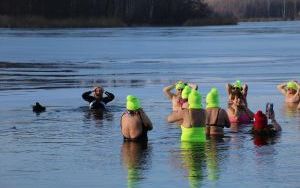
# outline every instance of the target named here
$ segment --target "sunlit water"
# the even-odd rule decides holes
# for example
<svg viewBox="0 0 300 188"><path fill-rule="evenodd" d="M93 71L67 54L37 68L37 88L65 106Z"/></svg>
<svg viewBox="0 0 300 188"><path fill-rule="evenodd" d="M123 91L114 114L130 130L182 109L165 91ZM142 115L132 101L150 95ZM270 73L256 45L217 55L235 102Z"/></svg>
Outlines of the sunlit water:
<svg viewBox="0 0 300 188"><path fill-rule="evenodd" d="M149 28L103 29L52 29L46 30L0 29L0 187L128 187L276 187L298 187L300 183L300 112L293 107L284 106L283 98L276 89L276 84L292 79L300 80L300 22L270 22L268 23L243 23L237 26ZM266 102L274 102L276 117L283 129L282 134L271 140L263 140L255 139L247 133L249 126L243 127L236 133L226 129L226 137L221 141L210 141L201 145L181 144L180 139L181 130L175 125L166 123L165 119L171 109L171 104L162 93L162 88L180 79L197 83L204 98L212 85L220 89L222 106L226 107L225 83L240 79L248 83L249 87L248 103L252 110L264 109ZM126 94L133 94L141 98L143 107L153 121L154 129L149 135L149 141L147 145L123 143L119 125L120 117L124 109ZM88 109L88 104L81 99L81 94L97 84L103 85L107 91L111 91L116 95L116 99L108 105L108 111L103 114L93 114ZM30 106L37 101L47 107L46 113L34 114Z"/></svg>

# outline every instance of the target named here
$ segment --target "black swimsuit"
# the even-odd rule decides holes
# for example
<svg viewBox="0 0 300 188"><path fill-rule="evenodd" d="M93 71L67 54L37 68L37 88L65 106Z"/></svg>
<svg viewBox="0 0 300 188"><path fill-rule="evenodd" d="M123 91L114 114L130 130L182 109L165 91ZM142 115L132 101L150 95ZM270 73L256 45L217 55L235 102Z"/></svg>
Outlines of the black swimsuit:
<svg viewBox="0 0 300 188"><path fill-rule="evenodd" d="M217 116L215 122L216 123L210 124L205 124L208 126L212 126L224 128L225 127L217 124L218 123L219 113L220 109L218 109Z"/></svg>

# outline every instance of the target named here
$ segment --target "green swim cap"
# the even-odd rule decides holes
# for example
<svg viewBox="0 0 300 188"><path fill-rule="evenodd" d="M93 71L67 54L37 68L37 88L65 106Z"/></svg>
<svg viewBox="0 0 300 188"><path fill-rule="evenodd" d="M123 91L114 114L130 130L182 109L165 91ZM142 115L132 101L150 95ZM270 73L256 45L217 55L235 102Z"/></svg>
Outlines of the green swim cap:
<svg viewBox="0 0 300 188"><path fill-rule="evenodd" d="M129 110L133 111L137 110L141 108L140 102L138 98L132 95L128 95L127 98L127 102L126 106L127 110Z"/></svg>
<svg viewBox="0 0 300 188"><path fill-rule="evenodd" d="M192 90L189 96L188 95L188 99L189 109L201 109L202 107L202 97L201 95L197 90L193 89Z"/></svg>
<svg viewBox="0 0 300 188"><path fill-rule="evenodd" d="M240 80L236 80L236 82L232 85L237 88L242 89L242 82Z"/></svg>
<svg viewBox="0 0 300 188"><path fill-rule="evenodd" d="M189 86L185 86L182 92L182 97L181 95L182 99L188 99L188 97L191 91L191 87Z"/></svg>
<svg viewBox="0 0 300 188"><path fill-rule="evenodd" d="M182 81L178 81L176 84L175 88L177 89L175 90L184 89L185 85Z"/></svg>
<svg viewBox="0 0 300 188"><path fill-rule="evenodd" d="M289 81L287 84L287 88L290 89L296 90L297 92L298 88L298 84L297 83L293 81Z"/></svg>
<svg viewBox="0 0 300 188"><path fill-rule="evenodd" d="M219 107L219 94L217 88L214 87L214 89L213 87L207 95L206 98L206 108L214 108Z"/></svg>

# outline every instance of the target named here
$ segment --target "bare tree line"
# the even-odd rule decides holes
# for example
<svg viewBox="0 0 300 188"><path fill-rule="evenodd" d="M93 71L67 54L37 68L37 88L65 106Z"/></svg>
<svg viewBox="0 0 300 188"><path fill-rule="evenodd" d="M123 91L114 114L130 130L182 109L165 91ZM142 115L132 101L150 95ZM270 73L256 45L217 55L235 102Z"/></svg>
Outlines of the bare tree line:
<svg viewBox="0 0 300 188"><path fill-rule="evenodd" d="M226 15L230 14L235 16L239 18L277 18L290 19L294 19L300 16L300 0L204 0L215 12Z"/></svg>
<svg viewBox="0 0 300 188"><path fill-rule="evenodd" d="M105 18L114 18L122 20L129 25L134 24L167 25L165 24L176 25L181 24L190 19L209 17L210 12L207 5L201 0L0 0L0 16L20 17L24 17L36 16L48 19L76 19Z"/></svg>

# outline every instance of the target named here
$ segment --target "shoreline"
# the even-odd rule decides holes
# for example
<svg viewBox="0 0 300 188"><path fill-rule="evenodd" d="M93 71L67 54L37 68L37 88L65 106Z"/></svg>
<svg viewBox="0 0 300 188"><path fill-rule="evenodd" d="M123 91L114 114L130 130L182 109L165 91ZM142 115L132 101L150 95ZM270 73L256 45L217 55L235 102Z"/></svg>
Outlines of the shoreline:
<svg viewBox="0 0 300 188"><path fill-rule="evenodd" d="M299 21L300 19L300 17L293 19L277 18L241 18L240 17L239 22L266 22L281 21Z"/></svg>
<svg viewBox="0 0 300 188"><path fill-rule="evenodd" d="M121 19L115 18L85 18L87 19L80 18L52 19L48 19L41 17L32 16L28 17L20 17L0 16L0 28L44 28L113 28L120 27L118 28L131 27L170 27L193 26L200 26L233 25L237 25L239 22L239 20L235 18L225 18L217 17L198 19L189 19L181 24L162 24L140 23L127 23Z"/></svg>
<svg viewBox="0 0 300 188"><path fill-rule="evenodd" d="M190 19L181 24L162 24L140 23L134 23L130 24L126 23L122 20L115 18L85 18L87 19L80 18L72 19L74 18L58 19L48 19L41 17L33 17L35 16L27 17L18 17L0 16L0 28L8 28L12 29L27 28L41 28L39 29L55 28L59 29L60 28L64 29L65 28L119 28L142 27L178 27L201 26L212 26L233 25L237 25L242 22L262 22L285 21L299 21L300 17L294 19L272 18L246 18L248 19L241 18L241 19L229 17L216 17L197 19Z"/></svg>

